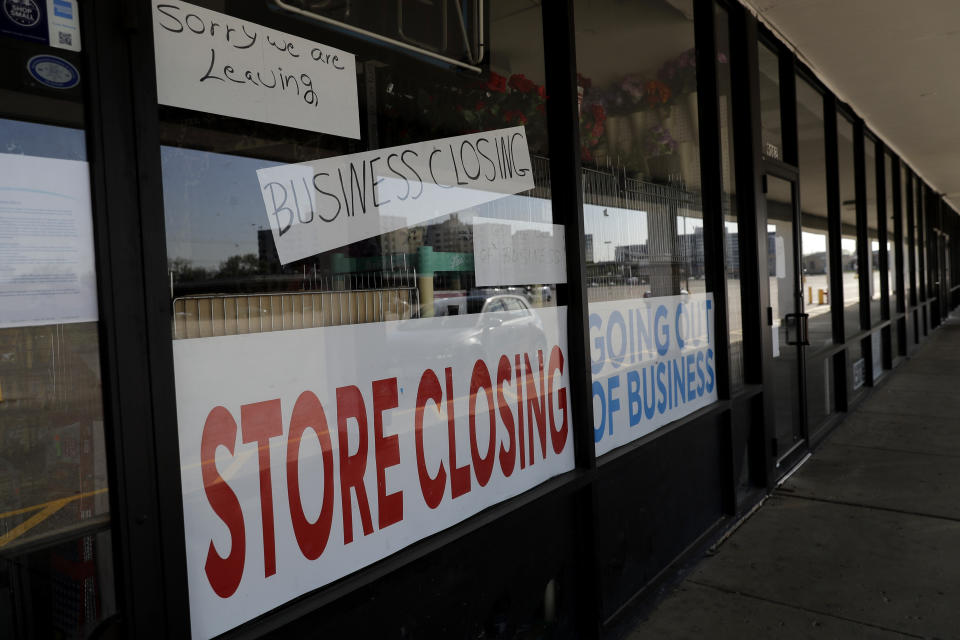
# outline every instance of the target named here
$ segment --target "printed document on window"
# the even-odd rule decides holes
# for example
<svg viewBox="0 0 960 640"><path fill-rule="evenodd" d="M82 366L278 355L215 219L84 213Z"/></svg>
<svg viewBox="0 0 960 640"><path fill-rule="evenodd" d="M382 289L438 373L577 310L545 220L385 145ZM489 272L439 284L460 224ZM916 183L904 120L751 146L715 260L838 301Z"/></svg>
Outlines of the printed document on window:
<svg viewBox="0 0 960 640"><path fill-rule="evenodd" d="M88 163L81 161L54 159L12 154L0 154L0 328L91 321L97 320L97 302Z"/></svg>

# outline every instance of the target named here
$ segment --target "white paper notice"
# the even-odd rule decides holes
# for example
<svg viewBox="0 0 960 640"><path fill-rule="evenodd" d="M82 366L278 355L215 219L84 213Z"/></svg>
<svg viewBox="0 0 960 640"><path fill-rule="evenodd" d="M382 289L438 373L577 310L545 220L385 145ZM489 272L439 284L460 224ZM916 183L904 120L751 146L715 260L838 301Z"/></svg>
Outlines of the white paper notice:
<svg viewBox="0 0 960 640"><path fill-rule="evenodd" d="M559 225L475 217L473 219L473 240L476 286L492 286L566 282L564 227Z"/></svg>
<svg viewBox="0 0 960 640"><path fill-rule="evenodd" d="M49 36L49 43L51 47L75 51L81 51L81 44L79 22L79 10L76 0L47 0L46 5Z"/></svg>
<svg viewBox="0 0 960 640"><path fill-rule="evenodd" d="M281 263L285 264L358 241L376 236L534 188L533 172L524 128L519 126L289 165L257 170L265 207Z"/></svg>
<svg viewBox="0 0 960 640"><path fill-rule="evenodd" d="M161 104L360 139L355 57L347 52L183 2L153 0L153 14L158 100Z"/></svg>
<svg viewBox="0 0 960 640"><path fill-rule="evenodd" d="M88 166L86 162L0 153L0 327L6 327L92 321L97 320L97 300Z"/></svg>

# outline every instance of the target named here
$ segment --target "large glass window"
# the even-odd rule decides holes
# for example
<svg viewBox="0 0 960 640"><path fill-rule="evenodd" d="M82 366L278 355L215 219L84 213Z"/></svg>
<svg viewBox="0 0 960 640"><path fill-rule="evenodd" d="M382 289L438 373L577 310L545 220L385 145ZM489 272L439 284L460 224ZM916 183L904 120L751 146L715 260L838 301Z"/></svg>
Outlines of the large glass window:
<svg viewBox="0 0 960 640"><path fill-rule="evenodd" d="M602 454L717 399L714 368L712 295L705 290L694 32L691 2L624 3L608 0L599 4L582 0L575 3L577 19L577 69L584 94L581 121L583 156L584 221L588 250L587 261L596 452ZM605 123L601 130L595 124L601 113Z"/></svg>
<svg viewBox="0 0 960 640"><path fill-rule="evenodd" d="M914 201L913 212L913 249L916 255L917 273L917 299L920 303L927 299L927 278L925 257L923 249L926 238L924 223L926 219L926 208L923 196L924 185L919 176L914 176L913 185L913 197Z"/></svg>
<svg viewBox="0 0 960 640"><path fill-rule="evenodd" d="M717 51L717 77L719 100L721 163L721 205L724 217L724 243L726 274L727 312L729 336L729 369L731 392L741 388L744 382L743 359L743 332L741 290L740 238L737 211L736 187L733 144L734 136L731 76L729 62L730 51L729 42L729 20L727 11L715 4L715 20Z"/></svg>
<svg viewBox="0 0 960 640"><path fill-rule="evenodd" d="M0 371L0 638L84 638L116 611L109 517L108 478L99 351L92 209L85 140L81 53L47 46L46 42L19 40L6 32L0 35L0 57L9 71L0 75ZM75 32L64 32L64 37L79 37Z"/></svg>
<svg viewBox="0 0 960 640"><path fill-rule="evenodd" d="M912 173L902 162L900 166L902 207L902 235L903 249L904 290L907 302L906 307L906 332L908 345L916 342L915 323L917 297L915 271L915 255L913 251L913 244L915 240L913 225L914 215L913 185L914 185Z"/></svg>
<svg viewBox="0 0 960 640"><path fill-rule="evenodd" d="M895 158L887 151L884 156L886 216L887 238L886 242L888 261L889 317L895 319L891 323L891 352L892 358L896 358L901 352L897 317L898 301L902 294L897 285L898 261L896 248L897 237L895 231L895 224L897 217L894 198Z"/></svg>
<svg viewBox="0 0 960 640"><path fill-rule="evenodd" d="M782 132L780 99L779 60L777 53L761 41L758 46L759 86L761 114L761 138L763 155L776 160L783 160L782 147Z"/></svg>
<svg viewBox="0 0 960 640"><path fill-rule="evenodd" d="M441 3L364 3L353 10L323 3L228 3L233 15L220 14L222 2L154 6L164 201L191 617L194 637L210 637L356 570L573 467L565 334L566 308L557 306L557 284L565 280L563 229L553 219L540 7L517 0L495 0L476 13ZM507 621L511 628L541 628L552 634L565 618L531 611L528 618ZM604 113L584 102L584 129L595 142L604 136ZM529 584L505 583L498 597L503 602L527 601ZM208 492L212 477L240 501L232 512ZM231 549L246 542L245 564L232 565ZM353 27L388 36L392 43L352 34ZM556 575L555 589L572 588ZM276 518L263 514L270 499Z"/></svg>
<svg viewBox="0 0 960 640"><path fill-rule="evenodd" d="M830 266L828 255L828 213L826 187L824 115L822 94L804 79L797 77L797 114L801 219L801 258L804 310L809 316L808 324L810 345L806 351L807 410L809 424L813 429L834 411L833 374L833 359L826 352L834 343L829 298Z"/></svg>
<svg viewBox="0 0 960 640"><path fill-rule="evenodd" d="M860 333L860 297L858 271L856 201L854 165L854 138L852 121L843 114L837 114L838 147L838 160L841 208L841 262L843 289L841 293L843 302L845 336L847 340Z"/></svg>
<svg viewBox="0 0 960 640"><path fill-rule="evenodd" d="M880 310L881 294L880 278L884 276L880 269L880 249L878 225L881 222L878 217L877 190L876 170L877 172L876 140L870 136L865 136L864 142L865 150L865 171L867 226L867 238L870 254L868 262L870 305L870 318L872 326L876 326L883 321Z"/></svg>

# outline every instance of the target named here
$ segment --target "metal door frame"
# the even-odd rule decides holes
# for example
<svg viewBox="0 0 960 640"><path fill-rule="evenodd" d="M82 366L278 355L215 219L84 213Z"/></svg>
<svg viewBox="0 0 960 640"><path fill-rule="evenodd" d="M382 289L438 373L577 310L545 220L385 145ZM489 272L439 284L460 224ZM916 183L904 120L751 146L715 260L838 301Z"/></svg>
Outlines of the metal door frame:
<svg viewBox="0 0 960 640"><path fill-rule="evenodd" d="M767 191L766 179L768 175L791 183L793 216L793 267L794 305L792 313L800 317L805 316L803 309L803 294L801 282L801 234L802 230L801 219L799 173L798 168L780 161L764 158L760 162L765 196ZM774 427L771 448L777 478L782 477L809 452L810 435L807 417L806 396L806 370L804 340L802 339L795 345L784 345L788 348L794 346L797 350L797 402L799 406L795 408L799 417L799 440L782 452L777 445L776 428ZM765 230L767 222L766 200L764 198L762 217L759 226ZM772 349L766 350L769 359L764 365L764 370L771 370L773 366ZM769 395L769 402L777 402L775 388ZM766 263L758 266L762 274L767 268ZM764 340L771 340L770 332L765 332ZM768 315L772 307L768 300ZM772 417L776 412L768 412Z"/></svg>

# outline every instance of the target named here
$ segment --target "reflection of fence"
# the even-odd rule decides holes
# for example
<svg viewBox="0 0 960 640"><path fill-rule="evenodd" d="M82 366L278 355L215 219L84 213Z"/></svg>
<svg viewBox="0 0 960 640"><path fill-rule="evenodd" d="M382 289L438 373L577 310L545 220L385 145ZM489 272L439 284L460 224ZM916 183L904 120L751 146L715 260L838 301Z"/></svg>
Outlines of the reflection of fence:
<svg viewBox="0 0 960 640"><path fill-rule="evenodd" d="M628 177L624 172L583 169L584 204L594 205L585 215L585 227L591 239L592 261L596 267L590 277L590 286L602 288L604 292L590 291L590 299L618 299L638 294L655 295L676 295L690 288L690 279L704 276L704 265L701 203L699 194L686 188L684 184L657 184ZM612 251L602 245L614 244Z"/></svg>
<svg viewBox="0 0 960 640"><path fill-rule="evenodd" d="M277 293L229 295L217 294L179 297L173 300L173 338L178 339L230 335L406 319L419 316L420 298L415 276L410 272L338 276L326 279L318 290Z"/></svg>

